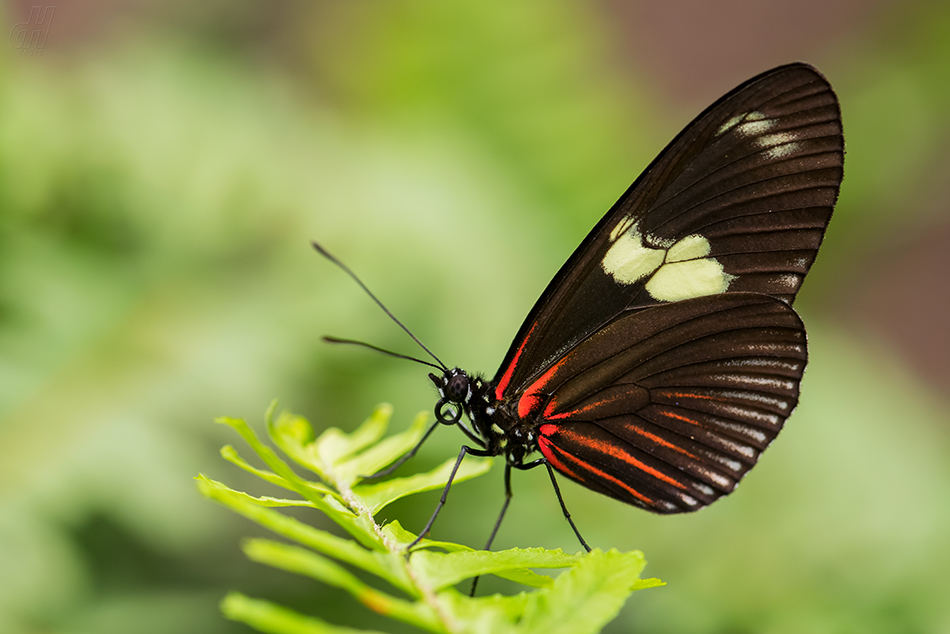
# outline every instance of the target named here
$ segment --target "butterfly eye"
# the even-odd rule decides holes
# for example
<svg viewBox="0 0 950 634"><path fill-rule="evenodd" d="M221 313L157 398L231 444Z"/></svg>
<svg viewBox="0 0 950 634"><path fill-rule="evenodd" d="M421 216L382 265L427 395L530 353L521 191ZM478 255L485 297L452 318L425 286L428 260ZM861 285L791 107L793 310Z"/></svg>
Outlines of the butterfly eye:
<svg viewBox="0 0 950 634"><path fill-rule="evenodd" d="M470 390L469 379L465 374L455 374L448 382L444 389L445 399L454 403L459 403L464 402L468 395Z"/></svg>

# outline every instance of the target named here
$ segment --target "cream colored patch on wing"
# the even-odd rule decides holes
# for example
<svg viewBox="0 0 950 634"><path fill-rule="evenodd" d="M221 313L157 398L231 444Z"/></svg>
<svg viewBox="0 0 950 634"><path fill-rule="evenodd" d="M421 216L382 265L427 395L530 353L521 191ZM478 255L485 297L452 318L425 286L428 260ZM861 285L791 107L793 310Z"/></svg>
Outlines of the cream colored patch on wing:
<svg viewBox="0 0 950 634"><path fill-rule="evenodd" d="M632 226L620 235L608 250L602 261L602 267L616 282L623 284L632 284L656 271L663 264L666 254L666 249L654 249L644 245L641 234Z"/></svg>
<svg viewBox="0 0 950 634"><path fill-rule="evenodd" d="M664 264L651 278L645 287L653 298L662 301L678 301L698 297L723 293L735 277L724 272L723 266L713 258L705 258Z"/></svg>
<svg viewBox="0 0 950 634"><path fill-rule="evenodd" d="M702 258L708 255L711 248L707 239L699 235L690 235L680 240L670 247L667 253L666 262L670 263Z"/></svg>
<svg viewBox="0 0 950 634"><path fill-rule="evenodd" d="M737 115L732 117L725 122L717 129L716 136L720 136L734 127L740 122L742 121L745 115Z"/></svg>
<svg viewBox="0 0 950 634"><path fill-rule="evenodd" d="M766 159L772 160L789 156L794 152L799 149L800 144L795 142L796 135L788 132L782 132L773 134L764 135L755 141L758 145L766 150L762 152Z"/></svg>
<svg viewBox="0 0 950 634"><path fill-rule="evenodd" d="M644 236L637 230L637 225L625 218L610 232L614 241L604 256L602 263L603 270L619 284L630 285L649 277L645 285L647 292L657 301L675 301L725 292L735 276L725 273L722 265L715 259L707 257L711 251L711 245L705 237L697 234L689 235L675 242L649 237L649 242L661 247L654 248L645 244Z"/></svg>
<svg viewBox="0 0 950 634"><path fill-rule="evenodd" d="M623 233L627 232L632 227L633 223L632 217L628 215L623 217L612 230L609 237L611 241L615 240Z"/></svg>
<svg viewBox="0 0 950 634"><path fill-rule="evenodd" d="M745 116L745 121L737 126L737 132L743 136L756 136L762 134L770 129L776 124L776 120L766 119L764 114L760 112L752 112Z"/></svg>

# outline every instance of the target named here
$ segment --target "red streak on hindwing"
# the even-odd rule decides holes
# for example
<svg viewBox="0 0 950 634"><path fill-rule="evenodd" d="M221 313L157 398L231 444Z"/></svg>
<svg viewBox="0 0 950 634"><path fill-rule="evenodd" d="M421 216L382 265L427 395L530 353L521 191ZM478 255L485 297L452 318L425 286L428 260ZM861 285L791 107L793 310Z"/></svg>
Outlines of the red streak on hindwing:
<svg viewBox="0 0 950 634"><path fill-rule="evenodd" d="M582 471L592 475L604 481L610 482L618 486L628 493L648 506L654 506L654 500L646 496L618 478L607 473L553 445L545 432L547 427L549 434L556 425L542 425L540 429L539 448L545 457L557 470L582 483L584 482L585 477L578 475L576 471L568 467L560 458L562 457L570 461ZM556 450L559 455L554 455Z"/></svg>

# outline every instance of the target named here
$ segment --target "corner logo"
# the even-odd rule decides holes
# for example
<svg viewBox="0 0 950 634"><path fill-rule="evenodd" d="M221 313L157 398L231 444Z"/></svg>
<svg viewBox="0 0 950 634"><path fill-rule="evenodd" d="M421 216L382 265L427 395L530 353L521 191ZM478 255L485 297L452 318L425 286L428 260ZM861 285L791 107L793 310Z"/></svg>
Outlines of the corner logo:
<svg viewBox="0 0 950 634"><path fill-rule="evenodd" d="M15 24L11 30L9 41L14 48L19 49L19 55L41 55L45 46L54 14L55 6L33 6L28 20Z"/></svg>

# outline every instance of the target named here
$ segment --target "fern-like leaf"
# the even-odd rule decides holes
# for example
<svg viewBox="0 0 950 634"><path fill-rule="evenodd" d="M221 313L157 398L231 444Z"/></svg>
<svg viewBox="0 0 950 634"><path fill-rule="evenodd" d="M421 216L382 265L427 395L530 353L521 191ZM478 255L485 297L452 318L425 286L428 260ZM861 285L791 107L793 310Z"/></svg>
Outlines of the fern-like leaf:
<svg viewBox="0 0 950 634"><path fill-rule="evenodd" d="M371 610L431 633L593 634L613 618L633 591L663 584L656 580L638 578L646 562L639 551L621 553L616 551L573 554L536 548L488 552L450 543L422 540L408 558L405 547L417 537L394 522L380 526L373 516L394 501L408 495L443 487L455 460L449 460L433 470L381 482L361 483L362 476L386 468L417 443L424 432L428 416L420 414L406 432L385 437L392 408L380 405L363 425L350 434L333 427L316 436L305 418L284 412L275 418L273 405L266 416L269 438L285 457L317 478L301 477L277 451L263 442L243 419L221 418L218 422L232 426L267 467L254 467L227 445L221 455L236 466L296 495L292 497L253 497L202 476L196 478L200 492L297 545L263 539L248 540L243 549L250 559L340 588ZM233 593L222 602L223 614L264 632L276 634L366 632L332 624L271 603ZM515 595L469 598L455 589L456 584L489 573L538 590ZM352 537L346 538L312 527L277 510L289 506L318 508ZM458 482L486 473L492 459L468 458L455 476ZM358 569L379 580L378 588L354 573ZM534 569L563 569L555 579Z"/></svg>

